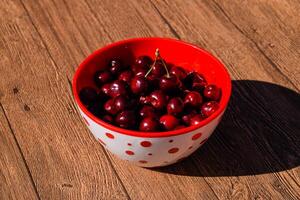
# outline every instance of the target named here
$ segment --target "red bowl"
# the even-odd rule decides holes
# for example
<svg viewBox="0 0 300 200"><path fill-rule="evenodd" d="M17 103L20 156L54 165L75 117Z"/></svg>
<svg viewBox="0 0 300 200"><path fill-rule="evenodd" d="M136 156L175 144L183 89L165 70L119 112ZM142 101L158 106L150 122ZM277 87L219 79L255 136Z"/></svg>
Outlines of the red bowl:
<svg viewBox="0 0 300 200"><path fill-rule="evenodd" d="M114 43L106 46L94 52L81 63L75 73L73 80L73 91L76 103L82 115L90 125L89 127L96 138L100 138L102 130L103 134L109 131L117 134L134 138L154 138L168 138L192 133L208 125L212 122L217 121L213 129L215 128L224 112L227 106L231 93L231 82L230 77L224 65L208 52L192 44L177 40L164 38L135 38ZM164 132L154 132L150 133L123 129L107 123L96 117L86 109L79 99L79 92L83 87L90 86L95 87L93 81L93 76L96 70L106 65L111 58L118 57L124 62L128 64L133 63L136 57L143 55L151 55L154 59L154 53L157 47L159 48L162 56L166 61L182 67L189 71L196 71L204 75L209 84L214 84L221 88L222 92L222 96L220 102L220 108L209 117L196 126L192 126L176 130ZM139 163L143 166L162 166L157 162L153 162L153 164ZM113 153L118 154L121 158L125 158L118 152L110 149ZM100 139L103 143L104 138ZM142 159L141 157L137 159Z"/></svg>

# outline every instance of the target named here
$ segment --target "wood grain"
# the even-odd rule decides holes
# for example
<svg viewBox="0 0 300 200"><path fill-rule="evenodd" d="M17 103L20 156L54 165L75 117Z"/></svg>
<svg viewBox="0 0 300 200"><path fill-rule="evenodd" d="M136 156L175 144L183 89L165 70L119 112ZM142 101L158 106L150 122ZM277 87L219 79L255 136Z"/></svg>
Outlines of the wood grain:
<svg viewBox="0 0 300 200"><path fill-rule="evenodd" d="M8 1L0 7L0 36L1 72L6 78L0 80L0 101L4 106L7 117L13 129L40 197L47 199L211 199L297 199L300 195L300 161L299 136L300 128L298 124L299 114L299 70L296 64L299 59L298 37L299 38L297 9L300 3L291 0L283 1L253 1L249 2L209 1L173 1L102 0L79 0L75 1L57 0L43 0L39 1L24 0L20 1ZM234 81L231 102L222 122L206 145L186 160L166 168L150 170L136 167L118 159L102 149L80 121L79 117L72 100L69 84L75 68L86 56L96 49L110 42L127 38L143 36L173 37L194 43L209 50L226 64ZM14 94L14 88L18 89L18 93ZM4 193L14 193L7 189Z"/></svg>

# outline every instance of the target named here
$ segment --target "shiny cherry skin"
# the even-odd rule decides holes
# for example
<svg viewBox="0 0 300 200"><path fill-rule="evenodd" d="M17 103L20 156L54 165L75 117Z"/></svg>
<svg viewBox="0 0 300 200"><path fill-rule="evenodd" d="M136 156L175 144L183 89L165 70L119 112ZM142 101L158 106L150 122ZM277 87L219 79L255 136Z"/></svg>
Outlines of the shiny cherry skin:
<svg viewBox="0 0 300 200"><path fill-rule="evenodd" d="M160 90L156 90L152 92L149 97L150 104L155 108L159 110L164 109L167 104L167 99L168 101L166 94L165 94Z"/></svg>
<svg viewBox="0 0 300 200"><path fill-rule="evenodd" d="M143 68L147 68L145 69L149 68L149 67L152 63L153 62L151 58L148 56L139 56L135 61L135 66L136 66Z"/></svg>
<svg viewBox="0 0 300 200"><path fill-rule="evenodd" d="M139 116L142 118L150 117L153 118L158 118L158 115L154 108L155 107L153 107L149 105L144 105L139 111Z"/></svg>
<svg viewBox="0 0 300 200"><path fill-rule="evenodd" d="M144 77L146 75L147 71L148 70L143 68L139 68L135 70L134 73L135 76L139 76Z"/></svg>
<svg viewBox="0 0 300 200"><path fill-rule="evenodd" d="M178 78L174 75L166 76L166 75L162 77L161 77L159 82L159 86L161 90L168 92L174 90L179 86L179 82Z"/></svg>
<svg viewBox="0 0 300 200"><path fill-rule="evenodd" d="M112 122L113 124L113 117L112 116L107 114L108 115L104 115L102 118L102 120L106 122L111 124Z"/></svg>
<svg viewBox="0 0 300 200"><path fill-rule="evenodd" d="M109 100L105 102L104 106L104 110L109 113L113 115L117 113L118 111L115 107L114 101L113 99L109 99Z"/></svg>
<svg viewBox="0 0 300 200"><path fill-rule="evenodd" d="M187 74L187 72L181 67L173 66L170 70L170 74L172 74L178 77L179 80L184 80L186 78Z"/></svg>
<svg viewBox="0 0 300 200"><path fill-rule="evenodd" d="M188 89L193 90L203 90L203 89L207 84L207 83L204 77L198 73L196 72L192 72L188 73L188 74L183 81L183 83Z"/></svg>
<svg viewBox="0 0 300 200"><path fill-rule="evenodd" d="M163 64L161 60L157 60L152 69L151 74L156 77L157 77L157 78L162 76L167 73L166 72L166 71Z"/></svg>
<svg viewBox="0 0 300 200"><path fill-rule="evenodd" d="M122 72L121 72L118 77L118 80L126 82L128 84L130 84L130 82L134 74L133 73L131 70L127 70Z"/></svg>
<svg viewBox="0 0 300 200"><path fill-rule="evenodd" d="M112 76L111 72L107 71L98 71L95 73L94 80L95 82L98 87L100 87L104 84L107 83L112 80Z"/></svg>
<svg viewBox="0 0 300 200"><path fill-rule="evenodd" d="M202 104L203 100L201 95L199 95L201 94L195 91L190 91L188 92L187 92L184 98L184 104L187 105L194 107L198 107Z"/></svg>
<svg viewBox="0 0 300 200"><path fill-rule="evenodd" d="M86 105L88 105L96 101L97 99L97 93L95 89L91 87L86 87L82 89L81 89L79 93L79 97L82 103Z"/></svg>
<svg viewBox="0 0 300 200"><path fill-rule="evenodd" d="M167 114L162 116L161 115L159 122L160 120L160 123L163 128L163 129L168 131L173 130L179 125L179 121L176 117L172 115Z"/></svg>
<svg viewBox="0 0 300 200"><path fill-rule="evenodd" d="M181 117L182 122L186 125L189 126L191 121L191 118L195 116L196 114L197 116L197 112L195 110L191 110L187 112Z"/></svg>
<svg viewBox="0 0 300 200"><path fill-rule="evenodd" d="M137 76L133 77L130 83L130 87L132 92L135 94L145 94L148 90L149 85L148 80L144 77L140 76Z"/></svg>
<svg viewBox="0 0 300 200"><path fill-rule="evenodd" d="M130 100L126 97L122 95L120 95L116 97L113 100L113 105L115 109L117 112L122 111L129 108L130 106Z"/></svg>
<svg viewBox="0 0 300 200"><path fill-rule="evenodd" d="M109 93L108 91L109 96L114 97L121 95L127 95L128 91L127 89L127 85L126 82L118 80L115 81L110 84Z"/></svg>
<svg viewBox="0 0 300 200"><path fill-rule="evenodd" d="M221 89L219 88L215 85L207 85L204 90L203 93L204 97L205 97L210 100L217 101L220 99L221 95Z"/></svg>
<svg viewBox="0 0 300 200"><path fill-rule="evenodd" d="M200 124L200 122L204 120L204 117L199 114L198 114L194 116L190 119L190 126L194 126Z"/></svg>
<svg viewBox="0 0 300 200"><path fill-rule="evenodd" d="M167 105L167 113L169 114L178 115L182 112L184 108L184 104L181 98L179 97L175 97L171 99L170 99Z"/></svg>
<svg viewBox="0 0 300 200"><path fill-rule="evenodd" d="M123 66L120 60L121 59L114 58L116 59L112 59L109 63L110 71L112 74L118 74L123 68Z"/></svg>
<svg viewBox="0 0 300 200"><path fill-rule="evenodd" d="M158 130L159 125L159 121L158 123L157 119L151 117L147 117L143 119L142 119L139 126L139 130L142 131L149 132L153 132L157 130Z"/></svg>
<svg viewBox="0 0 300 200"><path fill-rule="evenodd" d="M216 113L216 109L217 111L219 107L219 103L215 101L211 101L204 103L201 107L201 111L204 116L207 117L211 116L215 111Z"/></svg>
<svg viewBox="0 0 300 200"><path fill-rule="evenodd" d="M125 110L117 114L117 116L115 118L115 124L122 128L133 128L135 126L136 122L136 117L134 112L130 110Z"/></svg>
<svg viewBox="0 0 300 200"><path fill-rule="evenodd" d="M152 104L150 103L151 101L151 97L149 96L140 96L139 101L139 102L141 105L148 104Z"/></svg>

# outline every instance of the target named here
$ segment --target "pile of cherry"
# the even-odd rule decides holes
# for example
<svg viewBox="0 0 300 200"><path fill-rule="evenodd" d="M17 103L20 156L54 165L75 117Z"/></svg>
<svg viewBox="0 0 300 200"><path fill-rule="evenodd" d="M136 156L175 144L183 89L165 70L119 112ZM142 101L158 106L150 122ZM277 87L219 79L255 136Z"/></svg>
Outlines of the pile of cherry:
<svg viewBox="0 0 300 200"><path fill-rule="evenodd" d="M148 132L167 131L178 129L199 124L203 120L213 114L219 107L219 103L221 96L221 89L214 85L209 85L203 76L196 72L188 72L181 67L168 65L160 55L158 48L155 53L155 57L154 61L148 56L141 56L136 59L134 63L130 66L123 65L121 59L113 59L103 68L95 73L94 78L94 82L98 88L90 87L85 87L79 92L80 99L87 109L97 117L109 123L126 129L137 130Z"/></svg>

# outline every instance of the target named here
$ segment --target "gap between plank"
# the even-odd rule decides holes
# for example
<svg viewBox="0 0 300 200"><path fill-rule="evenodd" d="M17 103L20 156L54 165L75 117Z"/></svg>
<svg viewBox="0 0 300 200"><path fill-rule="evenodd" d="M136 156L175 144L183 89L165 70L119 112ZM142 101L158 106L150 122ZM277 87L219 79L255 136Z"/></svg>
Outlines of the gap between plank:
<svg viewBox="0 0 300 200"><path fill-rule="evenodd" d="M33 178L26 161L21 148L16 137L14 132L10 123L7 115L3 106L1 102L0 101L0 106L2 110L7 123L9 127L11 133L17 146L18 150L19 151L24 164L26 168L26 170L28 174L33 187L36 195L39 200L41 199L38 192Z"/></svg>

